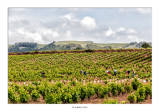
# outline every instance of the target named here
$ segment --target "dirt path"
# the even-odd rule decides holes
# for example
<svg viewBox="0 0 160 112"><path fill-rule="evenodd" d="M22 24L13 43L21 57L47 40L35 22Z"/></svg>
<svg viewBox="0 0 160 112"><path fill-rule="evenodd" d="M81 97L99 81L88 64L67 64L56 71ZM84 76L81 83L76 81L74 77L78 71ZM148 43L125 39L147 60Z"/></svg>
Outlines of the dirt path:
<svg viewBox="0 0 160 112"><path fill-rule="evenodd" d="M129 52L144 51L152 51L152 49L114 49L108 50L110 49L106 50L93 50L89 51L85 50L73 51L75 50L71 51L47 51L43 52L43 51L34 52L30 52L16 53L8 53L8 55L21 55L36 54L47 54L62 53L99 53L114 52Z"/></svg>
<svg viewBox="0 0 160 112"><path fill-rule="evenodd" d="M127 99L127 97L129 93L124 93L126 94L121 95L123 94L116 96L115 96L104 98L97 98L97 96L95 95L89 99L85 99L82 101L75 103L78 104L103 104L104 100L112 99L115 100L117 99L119 104L122 104L122 101L125 101L125 104L130 104L130 103ZM152 99L149 98L143 102L137 102L139 103L136 102L132 104L152 104Z"/></svg>
<svg viewBox="0 0 160 112"><path fill-rule="evenodd" d="M107 82L110 83L114 82L115 83L131 83L131 81L135 80L133 78L131 79L118 79L120 80L115 79L115 82L114 79L108 79ZM102 84L106 84L103 82L106 80L100 80L95 78L95 80L91 81L87 82L89 81L83 80L80 82L84 84L91 83L98 84L98 83ZM8 84L11 84L16 83L18 85L22 85L20 86L25 85L31 84L35 81L26 81L28 82L8 82ZM143 79L137 78L141 83L145 83L145 84L150 82L150 79L147 83L146 79ZM70 81L68 80L61 80L60 82L64 83L64 81L67 85ZM50 83L54 84L58 81L50 81ZM40 83L42 81L36 81L36 82ZM79 81L74 80L77 82Z"/></svg>
<svg viewBox="0 0 160 112"><path fill-rule="evenodd" d="M126 94L121 95L123 94L117 96L113 96L104 98L97 98L97 96L95 95L93 96L89 99L85 99L82 101L80 101L72 104L103 104L104 100L112 99L115 100L117 99L118 100L118 104L122 104L122 101L125 101L125 104L130 104L128 100L127 99L127 95L128 97L129 93L124 93ZM45 104L45 99L44 101L42 96L36 101L34 101L30 99L31 100L27 103L30 104ZM152 99L148 98L148 99L142 102L137 102L139 103L136 102L132 104L152 104Z"/></svg>

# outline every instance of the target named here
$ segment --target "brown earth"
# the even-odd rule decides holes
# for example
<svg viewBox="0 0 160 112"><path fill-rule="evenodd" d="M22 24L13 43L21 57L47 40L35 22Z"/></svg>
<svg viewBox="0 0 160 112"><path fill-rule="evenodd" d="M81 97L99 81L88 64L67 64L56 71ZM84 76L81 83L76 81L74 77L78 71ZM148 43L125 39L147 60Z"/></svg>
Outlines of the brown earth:
<svg viewBox="0 0 160 112"><path fill-rule="evenodd" d="M42 51L34 52L29 52L15 53L8 53L8 55L20 55L35 54L47 54L62 53L99 53L114 52L130 52L145 51L152 51L152 49L112 49L110 50L85 50L73 51L75 50L71 51L44 51L46 52Z"/></svg>
<svg viewBox="0 0 160 112"><path fill-rule="evenodd" d="M97 96L95 95L93 96L89 99L85 99L82 101L80 101L72 104L103 104L104 100L112 99L115 100L117 99L118 100L118 104L122 104L122 101L125 101L125 104L131 104L127 99L127 97L129 94L130 93L126 93L122 95L123 94L121 94L117 96L112 96L111 94L111 97L106 96L105 98L97 98ZM45 104L45 99L44 101L42 96L38 99L36 100L38 101L33 101L31 98L30 101L26 104ZM152 98L151 100L149 96L147 99L148 100L146 100L142 102L138 102L132 103L133 104L152 104Z"/></svg>
<svg viewBox="0 0 160 112"><path fill-rule="evenodd" d="M110 97L106 96L106 98L97 98L97 96L95 95L89 99L85 99L82 101L75 103L78 104L103 104L104 100L112 99L115 100L117 99L119 104L122 104L122 101L125 101L125 104L129 104L131 103L127 100L127 96L130 94L128 93L126 93L122 95L123 94L121 94L117 96L112 96ZM151 100L148 96L147 100L146 100L143 102L136 102L132 104L152 104L152 98Z"/></svg>

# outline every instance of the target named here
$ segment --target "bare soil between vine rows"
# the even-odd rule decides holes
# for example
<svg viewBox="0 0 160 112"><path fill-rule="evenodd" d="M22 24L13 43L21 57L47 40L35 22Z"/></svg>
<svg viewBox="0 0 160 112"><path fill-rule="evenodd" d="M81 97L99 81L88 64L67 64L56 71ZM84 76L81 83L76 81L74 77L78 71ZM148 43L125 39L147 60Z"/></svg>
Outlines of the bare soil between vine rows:
<svg viewBox="0 0 160 112"><path fill-rule="evenodd" d="M142 102L140 102L136 103L138 102L132 103L130 103L127 99L127 97L129 93L124 93L126 94L121 95L123 94L116 96L114 96L106 98L97 98L97 96L96 95L90 98L91 99L86 99L83 101L76 103L77 104L103 104L104 100L112 99L115 100L117 99L118 100L118 104L122 104L122 101L125 101L125 104L152 104L152 99L148 98L146 98L148 99Z"/></svg>
<svg viewBox="0 0 160 112"><path fill-rule="evenodd" d="M112 99L115 100L117 99L118 100L118 104L122 104L122 101L125 101L125 104L152 104L152 98L151 100L149 96L146 101L145 99L143 102L140 102L136 103L138 102L130 103L127 99L127 97L129 93L124 93L126 94L121 94L117 96L112 96L111 94L111 97L101 98L97 98L97 96L95 95L93 96L89 99L85 99L82 101L76 102L72 104L103 104L104 100ZM26 104L45 104L45 99L44 101L42 96L36 101L34 101L30 99L30 101Z"/></svg>

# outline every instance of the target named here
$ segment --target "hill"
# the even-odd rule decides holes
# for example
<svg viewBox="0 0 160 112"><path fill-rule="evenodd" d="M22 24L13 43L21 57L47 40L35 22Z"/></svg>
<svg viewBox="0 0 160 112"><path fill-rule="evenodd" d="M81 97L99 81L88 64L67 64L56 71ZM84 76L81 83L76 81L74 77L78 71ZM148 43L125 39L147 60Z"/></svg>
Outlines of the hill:
<svg viewBox="0 0 160 112"><path fill-rule="evenodd" d="M47 45L42 48L39 49L39 51L44 51L48 50L46 51L57 50L80 50L84 49L82 50L87 49L110 49L110 46L106 44L93 43L92 41L59 41L55 42L55 41Z"/></svg>
<svg viewBox="0 0 160 112"><path fill-rule="evenodd" d="M141 48L141 47L145 42L136 43L138 42L125 43L109 43L105 44L99 43L95 43L91 41L53 41L52 43L48 44L40 44L36 43L24 42L17 43L14 45L8 45L8 52L28 52L37 50L40 51L49 51L66 50L79 50L96 49L94 50L99 49L117 49L126 48L124 49L133 48L131 49L136 48ZM152 46L152 45L151 41L149 44Z"/></svg>
<svg viewBox="0 0 160 112"><path fill-rule="evenodd" d="M131 48L141 48L141 46L145 43L147 43L147 42L138 42L140 43L134 42L130 42L132 43L128 44L122 48L128 48L126 49ZM150 42L149 41L148 44L152 46L152 43Z"/></svg>
<svg viewBox="0 0 160 112"><path fill-rule="evenodd" d="M24 52L35 51L33 50L37 49L37 43L23 42L19 43L15 43L15 45L9 45L8 52Z"/></svg>

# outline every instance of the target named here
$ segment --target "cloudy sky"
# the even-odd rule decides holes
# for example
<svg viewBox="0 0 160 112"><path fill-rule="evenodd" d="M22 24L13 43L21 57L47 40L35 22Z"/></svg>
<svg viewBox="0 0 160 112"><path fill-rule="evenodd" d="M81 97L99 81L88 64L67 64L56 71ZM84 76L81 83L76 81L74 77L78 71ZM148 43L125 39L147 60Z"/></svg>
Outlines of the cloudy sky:
<svg viewBox="0 0 160 112"><path fill-rule="evenodd" d="M8 30L9 38L9 44L13 44L17 42L36 42L42 44L47 44L56 41L76 40L81 41L92 41L98 43L125 43L138 41L137 42L143 41L152 42L152 8L8 8L8 18L9 32Z"/></svg>

